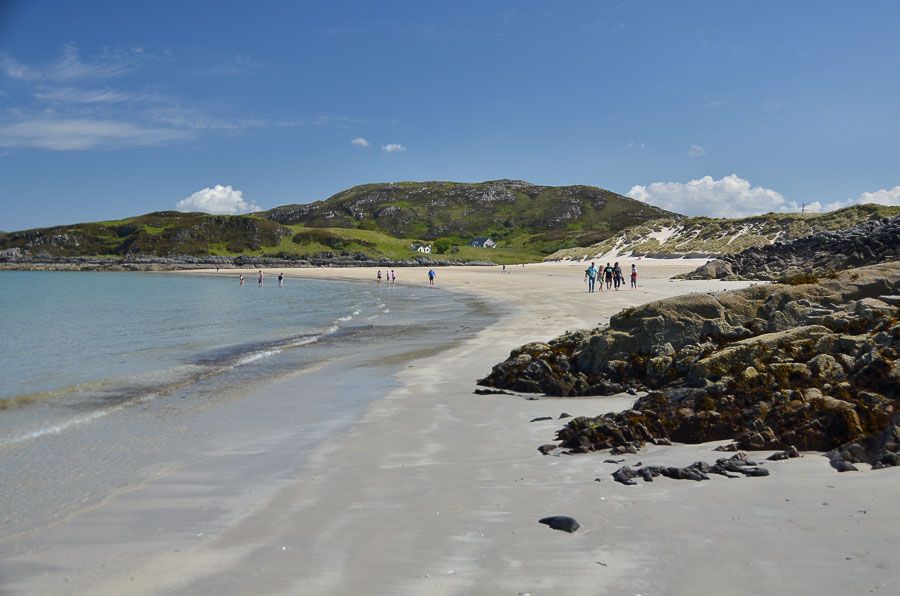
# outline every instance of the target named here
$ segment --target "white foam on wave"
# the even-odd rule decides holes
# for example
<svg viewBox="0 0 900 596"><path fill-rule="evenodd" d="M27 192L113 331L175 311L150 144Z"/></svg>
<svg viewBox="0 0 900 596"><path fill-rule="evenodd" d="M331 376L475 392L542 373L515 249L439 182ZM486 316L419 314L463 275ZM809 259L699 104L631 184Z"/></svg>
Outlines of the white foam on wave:
<svg viewBox="0 0 900 596"><path fill-rule="evenodd" d="M235 367L251 363L276 354L281 353L282 349L272 349L268 350L265 350L246 355L235 362L233 366Z"/></svg>

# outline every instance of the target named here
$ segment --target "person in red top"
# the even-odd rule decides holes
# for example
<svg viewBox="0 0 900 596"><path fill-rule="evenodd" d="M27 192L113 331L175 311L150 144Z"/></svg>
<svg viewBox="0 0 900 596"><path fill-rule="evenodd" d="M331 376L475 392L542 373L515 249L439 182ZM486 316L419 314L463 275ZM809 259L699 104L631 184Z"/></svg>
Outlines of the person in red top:
<svg viewBox="0 0 900 596"><path fill-rule="evenodd" d="M631 269L630 280L630 284L632 289L637 289L637 274L636 265L632 263Z"/></svg>

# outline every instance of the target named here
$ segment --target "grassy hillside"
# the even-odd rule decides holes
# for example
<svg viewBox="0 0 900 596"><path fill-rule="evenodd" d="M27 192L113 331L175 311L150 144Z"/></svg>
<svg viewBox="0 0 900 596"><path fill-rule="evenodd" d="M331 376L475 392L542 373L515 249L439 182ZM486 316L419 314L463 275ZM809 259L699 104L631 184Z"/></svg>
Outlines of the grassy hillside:
<svg viewBox="0 0 900 596"><path fill-rule="evenodd" d="M441 244L467 246L473 237L492 236L501 247L526 249L531 252L548 254L554 250L571 246L584 246L600 241L627 227L661 217L681 217L671 213L596 187L585 186L542 187L513 179L476 183L432 182L410 182L362 185L343 191L326 200L304 205L287 205L263 212L261 216L286 225L300 224L310 227L339 228L378 231L397 238L416 238Z"/></svg>
<svg viewBox="0 0 900 596"><path fill-rule="evenodd" d="M768 245L777 241L786 242L807 236L815 232L846 229L865 221L900 214L900 208L868 204L820 214L774 213L739 219L717 219L702 217L676 219L662 218L623 231L603 241L584 248L563 249L549 256L547 260L592 257L605 254L625 255L634 254L642 255L659 253L670 255L697 253L712 255L735 254L748 248Z"/></svg>
<svg viewBox="0 0 900 596"><path fill-rule="evenodd" d="M77 224L0 234L0 250L19 247L25 254L55 257L149 255L318 257L363 256L398 260L424 256L409 249L412 242L431 243L438 258L514 263L537 260L561 248L595 243L634 224L665 216L677 220L679 216L595 187L583 186L549 187L508 180L469 184L442 182L373 184L355 187L325 200L306 205L288 205L257 214L241 216L216 216L198 213L160 212L120 220ZM471 238L491 235L499 246L495 249L471 248Z"/></svg>

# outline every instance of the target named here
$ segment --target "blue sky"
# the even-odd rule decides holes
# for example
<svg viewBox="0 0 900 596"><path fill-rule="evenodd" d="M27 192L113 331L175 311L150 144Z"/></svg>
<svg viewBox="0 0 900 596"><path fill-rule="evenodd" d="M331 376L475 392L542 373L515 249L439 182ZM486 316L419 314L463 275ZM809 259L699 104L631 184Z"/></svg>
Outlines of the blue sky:
<svg viewBox="0 0 900 596"><path fill-rule="evenodd" d="M0 2L0 230L120 217L191 204L238 211L320 199L353 185L373 181L523 179L542 184L593 184L684 212L725 215L792 209L804 201L821 210L868 199L896 205L900 200L900 4L893 2L327 2L152 2Z"/></svg>

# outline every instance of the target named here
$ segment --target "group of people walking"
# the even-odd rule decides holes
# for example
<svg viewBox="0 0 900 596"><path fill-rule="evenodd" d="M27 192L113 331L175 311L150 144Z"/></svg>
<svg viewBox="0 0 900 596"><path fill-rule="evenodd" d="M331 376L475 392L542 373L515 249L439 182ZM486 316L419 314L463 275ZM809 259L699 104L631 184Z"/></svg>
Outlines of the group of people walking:
<svg viewBox="0 0 900 596"><path fill-rule="evenodd" d="M607 291L615 290L619 290L620 286L624 286L625 280L622 269L618 262L611 265L609 262L602 269L597 267L592 261L590 267L585 270L585 280L588 286L588 292L591 293L595 292L595 288L599 285L599 290L603 291L604 280L605 282ZM631 265L630 279L631 289L637 289L637 273L636 264Z"/></svg>

